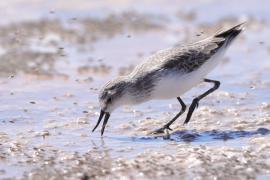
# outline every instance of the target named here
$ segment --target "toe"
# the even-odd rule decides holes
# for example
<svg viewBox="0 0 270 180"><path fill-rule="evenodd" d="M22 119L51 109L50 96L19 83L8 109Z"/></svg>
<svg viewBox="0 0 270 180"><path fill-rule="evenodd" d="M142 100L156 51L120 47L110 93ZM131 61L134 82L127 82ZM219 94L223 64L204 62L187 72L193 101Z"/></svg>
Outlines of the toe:
<svg viewBox="0 0 270 180"><path fill-rule="evenodd" d="M151 134L160 134L164 133L164 128L162 128L154 130Z"/></svg>

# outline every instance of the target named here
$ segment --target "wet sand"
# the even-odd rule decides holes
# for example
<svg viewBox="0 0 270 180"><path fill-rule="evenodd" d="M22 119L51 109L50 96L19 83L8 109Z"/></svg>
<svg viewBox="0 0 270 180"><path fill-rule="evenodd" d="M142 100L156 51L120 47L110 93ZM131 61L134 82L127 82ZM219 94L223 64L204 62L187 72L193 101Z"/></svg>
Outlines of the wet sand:
<svg viewBox="0 0 270 180"><path fill-rule="evenodd" d="M142 3L121 0L104 2L94 1L90 3L83 1L67 3L63 1L50 4L45 1L35 4L10 2L9 18L0 21L0 112L0 179L181 179L270 179L270 97L269 93L270 83L270 45L267 40L270 36L270 17L267 8L269 2L263 0L261 5L253 1L246 1L245 5L238 6L233 3L229 5L224 1L183 1L176 7L175 2L170 4L163 1L149 1ZM209 78L220 80L222 84L219 90L201 101L188 126L182 126L186 113L173 124L171 134L149 135L151 131L160 127L171 118L180 109L176 99L148 102L138 106L126 106L113 113L106 129L104 137L100 137L99 129L94 133L90 133L98 117L98 92L104 83L113 77L129 73L144 58L160 49L201 39L221 28L225 28L244 20L248 22L245 31L227 52L222 64L209 74ZM181 97L189 105L194 97L209 88L207 84L201 84ZM23 16L15 12L23 7L29 11ZM1 9L8 5L3 3Z"/></svg>

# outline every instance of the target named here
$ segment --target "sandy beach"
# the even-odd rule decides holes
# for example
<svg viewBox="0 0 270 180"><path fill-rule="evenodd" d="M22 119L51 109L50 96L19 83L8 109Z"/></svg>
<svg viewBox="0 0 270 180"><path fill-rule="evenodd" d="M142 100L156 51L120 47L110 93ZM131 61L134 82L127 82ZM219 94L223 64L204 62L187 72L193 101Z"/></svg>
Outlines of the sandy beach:
<svg viewBox="0 0 270 180"><path fill-rule="evenodd" d="M210 0L206 1L199 0L167 1L158 0L138 1L127 0L89 1L83 0L67 2L63 0L53 1L39 0L35 2L19 0L12 0L0 3L0 48L0 172L0 179L79 179L83 180L94 179L252 179L264 180L270 179L270 93L270 21L269 2L265 0L259 2L251 0L241 3ZM161 49L202 39L223 28L229 27L243 21L247 22L245 30L228 50L222 62L208 77L221 81L221 87L215 92L201 101L188 125L183 126L186 114L180 117L172 126L171 134L149 135L150 132L160 127L177 113L180 107L176 99L152 101L136 106L126 106L115 111L109 121L104 136L100 136L99 128L95 133L91 133L99 114L98 93L105 82L117 76L127 74L148 56ZM201 84L182 96L183 100L190 106L192 99L209 88L208 84Z"/></svg>

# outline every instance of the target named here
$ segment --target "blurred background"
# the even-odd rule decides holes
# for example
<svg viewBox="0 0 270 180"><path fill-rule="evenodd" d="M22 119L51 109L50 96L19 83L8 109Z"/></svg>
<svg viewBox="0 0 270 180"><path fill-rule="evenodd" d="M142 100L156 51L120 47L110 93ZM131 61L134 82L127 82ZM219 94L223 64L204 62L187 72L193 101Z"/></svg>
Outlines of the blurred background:
<svg viewBox="0 0 270 180"><path fill-rule="evenodd" d="M270 126L270 97L269 93L270 81L270 65L269 61L270 49L270 2L266 0L227 1L222 0L92 0L11 0L0 2L0 121L0 178L48 179L52 178L118 178L122 177L148 179L159 177L170 178L213 178L269 178L270 160L269 130ZM117 76L127 74L146 57L161 49L202 39L221 29L230 27L244 21L247 22L245 30L227 52L220 66L210 74L209 78L220 80L222 84L221 89L202 101L200 107L187 127L182 126L183 116L174 126L175 132L168 138L147 136L148 132L159 127L167 121L178 111L179 107L176 100L156 101L133 107L125 107L116 111L110 120L103 139L99 133L90 133L98 117L99 109L97 96L99 90L105 82ZM188 105L194 97L207 89L207 85L202 84L182 97Z"/></svg>

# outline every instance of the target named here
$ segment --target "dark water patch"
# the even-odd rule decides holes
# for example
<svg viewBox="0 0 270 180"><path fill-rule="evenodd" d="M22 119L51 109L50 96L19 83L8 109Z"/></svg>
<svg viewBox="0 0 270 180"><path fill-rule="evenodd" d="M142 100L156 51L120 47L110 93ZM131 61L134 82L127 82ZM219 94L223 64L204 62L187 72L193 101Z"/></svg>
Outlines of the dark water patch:
<svg viewBox="0 0 270 180"><path fill-rule="evenodd" d="M270 134L270 130L266 128L258 128L257 130L251 131L240 130L234 131L235 130L227 131L223 131L215 130L202 132L198 132L195 130L187 130L177 131L171 134L168 139L171 140L179 142L183 141L184 142L205 142L217 140L227 141L228 140L236 139L244 137L249 137L257 135L266 135Z"/></svg>
<svg viewBox="0 0 270 180"><path fill-rule="evenodd" d="M198 132L195 130L181 130L174 132L171 134L155 136L151 136L123 137L116 137L112 138L112 139L124 142L128 142L132 141L134 143L143 143L164 142L165 139L166 140L180 142L206 142L217 141L222 140L220 141L234 140L240 138L244 138L251 137L256 135L260 135L264 136L270 134L270 130L266 128L259 128L256 130L252 131L238 130L224 131L214 130L202 132Z"/></svg>

